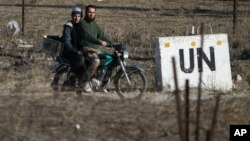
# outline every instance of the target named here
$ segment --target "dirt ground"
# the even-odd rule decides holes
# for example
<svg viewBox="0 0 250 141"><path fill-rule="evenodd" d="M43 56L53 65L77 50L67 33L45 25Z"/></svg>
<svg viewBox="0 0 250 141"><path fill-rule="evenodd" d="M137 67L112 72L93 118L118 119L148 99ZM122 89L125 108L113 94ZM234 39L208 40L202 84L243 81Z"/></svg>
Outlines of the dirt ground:
<svg viewBox="0 0 250 141"><path fill-rule="evenodd" d="M157 0L153 1L147 0L104 0L100 2L89 0L79 0L69 1L61 0L45 1L27 0L25 4L36 5L36 7L26 6L24 36L19 35L12 38L6 36L5 29L7 22L14 19L21 25L21 7L13 6L21 2L10 0L0 0L0 108L0 140L5 141L15 140L20 141L80 141L107 141L126 141L151 141L160 140L178 141L179 137L175 99L174 93L155 91L154 68L154 55L155 37L168 36L186 35L186 27L192 25L199 26L202 21L213 27L213 33L228 33L229 40L231 63L234 85L234 89L228 93L204 91L202 95L200 140L205 140L206 132L210 128L215 104L215 98L219 93L221 97L218 118L215 130L214 141L229 141L229 124L250 124L250 112L249 108L250 100L249 91L250 75L249 66L250 24L250 1L238 1L237 32L233 36L232 11L232 1L207 0L173 1ZM141 100L122 101L113 90L106 94L98 92L90 94L85 93L78 95L74 92L64 92L56 93L49 87L53 76L50 69L53 62L42 53L38 52L40 42L43 35L51 34L58 35L62 33L62 26L70 17L71 6L76 4L84 5L91 4L99 5L97 21L101 26L106 34L115 42L124 42L128 44L131 59L127 63L136 64L145 69L149 85L149 90ZM190 99L190 140L194 140L197 91L192 89ZM17 48L19 43L16 39L22 39L35 47L30 49ZM68 7L58 8L45 6L48 5L69 5ZM210 33L210 29L205 29L205 33ZM237 79L237 75L241 76L242 80Z"/></svg>
<svg viewBox="0 0 250 141"><path fill-rule="evenodd" d="M38 86L31 91L14 92L10 89L3 88L0 100L0 106L1 110L0 117L0 136L2 140L27 140L31 141L64 140L77 141L82 140L87 141L98 140L113 140L117 141L132 140L138 141L139 140L179 140L175 103L175 98L173 94L169 93L147 93L145 97L140 101L121 101L115 93L104 94L100 93L77 95L72 92L62 93L56 94L50 91L47 86ZM250 104L249 91L226 94L222 94L219 111L218 119L215 131L214 141L225 141L229 140L229 125L234 124L250 124L249 114L250 112L248 106ZM215 98L213 93L203 93L202 97L201 120L201 140L204 140L206 131L210 128L213 110L215 103ZM194 92L191 96L190 107L190 139L194 140L196 100L197 95Z"/></svg>

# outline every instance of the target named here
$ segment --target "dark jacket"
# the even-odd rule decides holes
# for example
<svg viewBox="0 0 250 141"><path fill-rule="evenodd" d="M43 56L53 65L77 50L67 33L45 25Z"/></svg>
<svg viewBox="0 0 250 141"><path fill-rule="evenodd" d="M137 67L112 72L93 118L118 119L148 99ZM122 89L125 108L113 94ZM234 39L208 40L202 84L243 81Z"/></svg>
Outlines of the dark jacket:
<svg viewBox="0 0 250 141"><path fill-rule="evenodd" d="M62 38L64 45L64 54L68 53L75 54L78 52L76 51L80 48L77 46L76 38L76 34L74 26L72 22L70 21L68 21L65 25L64 23L63 32Z"/></svg>

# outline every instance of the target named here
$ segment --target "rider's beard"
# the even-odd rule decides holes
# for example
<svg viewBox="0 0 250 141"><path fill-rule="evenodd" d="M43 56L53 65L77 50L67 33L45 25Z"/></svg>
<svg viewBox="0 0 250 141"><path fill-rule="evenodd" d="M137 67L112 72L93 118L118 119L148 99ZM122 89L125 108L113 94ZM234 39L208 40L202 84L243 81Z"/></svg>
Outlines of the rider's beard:
<svg viewBox="0 0 250 141"><path fill-rule="evenodd" d="M92 19L92 17L87 16L85 17L87 21L91 22L95 21L95 15Z"/></svg>

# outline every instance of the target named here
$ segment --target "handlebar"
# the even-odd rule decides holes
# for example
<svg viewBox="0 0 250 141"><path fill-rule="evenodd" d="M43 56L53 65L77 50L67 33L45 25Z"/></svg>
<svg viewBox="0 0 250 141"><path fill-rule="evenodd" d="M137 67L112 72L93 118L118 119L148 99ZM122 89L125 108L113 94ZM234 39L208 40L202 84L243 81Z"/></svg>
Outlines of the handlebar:
<svg viewBox="0 0 250 141"><path fill-rule="evenodd" d="M126 44L118 43L113 43L115 44L108 45L106 46L113 48L118 51L122 51L127 49L127 45Z"/></svg>

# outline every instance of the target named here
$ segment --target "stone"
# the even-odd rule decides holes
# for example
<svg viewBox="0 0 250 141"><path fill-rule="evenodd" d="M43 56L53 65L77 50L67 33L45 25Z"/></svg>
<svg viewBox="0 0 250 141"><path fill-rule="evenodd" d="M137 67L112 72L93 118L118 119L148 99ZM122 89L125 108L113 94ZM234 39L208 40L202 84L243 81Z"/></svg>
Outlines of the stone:
<svg viewBox="0 0 250 141"><path fill-rule="evenodd" d="M236 80L238 82L242 81L242 77L238 74L237 73Z"/></svg>

